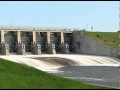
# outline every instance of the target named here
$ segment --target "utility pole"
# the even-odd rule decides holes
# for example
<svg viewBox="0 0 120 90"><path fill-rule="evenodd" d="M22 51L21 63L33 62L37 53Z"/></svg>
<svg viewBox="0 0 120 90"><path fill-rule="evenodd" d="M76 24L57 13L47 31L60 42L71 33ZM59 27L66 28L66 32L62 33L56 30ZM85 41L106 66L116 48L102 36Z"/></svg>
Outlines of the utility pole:
<svg viewBox="0 0 120 90"><path fill-rule="evenodd" d="M119 40L120 38L120 0L119 3L119 32L118 30L119 34ZM119 48L120 46L120 41L119 43Z"/></svg>
<svg viewBox="0 0 120 90"><path fill-rule="evenodd" d="M120 40L120 1L119 1L119 31L118 32L119 33L119 40ZM120 41L119 41L119 51L118 50L119 58L120 58ZM119 69L119 75L120 75L120 69ZM119 82L119 88L120 88L120 82ZM119 62L119 67L120 67L120 62ZM119 80L120 81L120 80Z"/></svg>
<svg viewBox="0 0 120 90"><path fill-rule="evenodd" d="M93 32L93 26L91 26L91 32Z"/></svg>
<svg viewBox="0 0 120 90"><path fill-rule="evenodd" d="M85 20L86 27L86 31L88 31L88 22Z"/></svg>
<svg viewBox="0 0 120 90"><path fill-rule="evenodd" d="M120 0L119 2L119 32L120 30ZM120 38L120 37L119 36L119 38Z"/></svg>
<svg viewBox="0 0 120 90"><path fill-rule="evenodd" d="M87 32L88 30L88 22L86 22L87 24Z"/></svg>
<svg viewBox="0 0 120 90"><path fill-rule="evenodd" d="M11 29L12 27L12 16L11 18Z"/></svg>
<svg viewBox="0 0 120 90"><path fill-rule="evenodd" d="M118 29L119 37L119 41L120 39L120 0L119 3L119 31ZM119 49L120 47L120 40L119 42ZM120 56L120 49L119 51L119 58Z"/></svg>

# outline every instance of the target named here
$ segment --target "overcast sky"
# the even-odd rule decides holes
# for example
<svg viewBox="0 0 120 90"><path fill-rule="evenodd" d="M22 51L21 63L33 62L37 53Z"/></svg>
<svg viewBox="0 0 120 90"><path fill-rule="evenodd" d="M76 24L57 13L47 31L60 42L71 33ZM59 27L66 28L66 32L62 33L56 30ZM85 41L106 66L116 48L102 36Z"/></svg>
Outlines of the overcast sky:
<svg viewBox="0 0 120 90"><path fill-rule="evenodd" d="M87 27L90 32L93 25L93 31L113 32L114 32L118 31L119 27L119 1L0 1L0 26L21 26L25 26L30 27L28 26L35 27L49 27L66 28L87 29Z"/></svg>

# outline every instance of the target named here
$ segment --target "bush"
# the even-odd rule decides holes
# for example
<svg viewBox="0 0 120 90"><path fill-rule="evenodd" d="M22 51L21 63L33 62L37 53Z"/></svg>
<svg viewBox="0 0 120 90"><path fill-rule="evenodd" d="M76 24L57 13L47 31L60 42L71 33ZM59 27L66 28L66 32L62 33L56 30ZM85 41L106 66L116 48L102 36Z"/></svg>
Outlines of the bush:
<svg viewBox="0 0 120 90"><path fill-rule="evenodd" d="M106 40L103 41L106 42Z"/></svg>
<svg viewBox="0 0 120 90"><path fill-rule="evenodd" d="M100 37L98 34L95 36Z"/></svg>
<svg viewBox="0 0 120 90"><path fill-rule="evenodd" d="M112 41L115 42L115 40Z"/></svg>

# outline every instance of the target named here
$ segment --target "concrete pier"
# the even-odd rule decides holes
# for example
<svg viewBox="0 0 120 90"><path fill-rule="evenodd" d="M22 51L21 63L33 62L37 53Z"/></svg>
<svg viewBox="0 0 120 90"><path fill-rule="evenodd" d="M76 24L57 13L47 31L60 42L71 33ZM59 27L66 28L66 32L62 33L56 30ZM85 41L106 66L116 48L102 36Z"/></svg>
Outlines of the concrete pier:
<svg viewBox="0 0 120 90"><path fill-rule="evenodd" d="M5 32L4 31L0 31L0 42L3 43L4 43L4 36Z"/></svg>
<svg viewBox="0 0 120 90"><path fill-rule="evenodd" d="M20 55L26 55L25 46L24 44L20 44L19 42L18 47L17 54Z"/></svg>
<svg viewBox="0 0 120 90"><path fill-rule="evenodd" d="M34 43L31 48L32 48L32 54L39 55L41 54L41 45L39 44Z"/></svg>
<svg viewBox="0 0 120 90"><path fill-rule="evenodd" d="M61 44L64 43L64 34L65 33L61 32Z"/></svg>
<svg viewBox="0 0 120 90"><path fill-rule="evenodd" d="M56 54L55 47L55 45L53 44L49 44L48 46L47 53L50 54Z"/></svg>
<svg viewBox="0 0 120 90"><path fill-rule="evenodd" d="M69 45L67 44L62 44L61 47L62 45L61 52L61 53L65 54L69 54Z"/></svg>
<svg viewBox="0 0 120 90"><path fill-rule="evenodd" d="M0 50L2 55L7 55L8 57L9 53L9 45L7 44L2 43L0 46L2 48Z"/></svg>
<svg viewBox="0 0 120 90"><path fill-rule="evenodd" d="M17 43L21 43L21 32L19 31L17 31Z"/></svg>

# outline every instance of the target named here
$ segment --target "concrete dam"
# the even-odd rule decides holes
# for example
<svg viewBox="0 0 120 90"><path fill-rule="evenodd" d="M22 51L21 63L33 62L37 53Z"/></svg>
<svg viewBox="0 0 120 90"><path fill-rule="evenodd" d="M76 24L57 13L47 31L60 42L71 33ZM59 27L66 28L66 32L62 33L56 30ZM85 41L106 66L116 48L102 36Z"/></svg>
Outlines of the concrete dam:
<svg viewBox="0 0 120 90"><path fill-rule="evenodd" d="M53 54L57 54L59 53L64 54L68 54L72 53L81 54L100 55L105 56L119 57L119 50L118 48L114 48L104 45L100 44L93 40L85 36L81 31L77 31L68 29L60 30L40 29L34 29L36 28L31 29L27 29L13 28L0 28L0 54L5 55L10 55L10 53L15 53L19 55L26 55L27 52L29 52L36 55L39 55L43 53Z"/></svg>
<svg viewBox="0 0 120 90"><path fill-rule="evenodd" d="M114 57L119 57L119 49L110 47L97 42L90 38L86 36L80 31L71 30L67 30L41 29L34 29L14 28L0 28L0 58L14 62L15 62L27 65L43 71L67 78L68 78L92 84L106 86L114 88L119 88L119 80L120 82L119 73L119 67L120 59Z"/></svg>
<svg viewBox="0 0 120 90"><path fill-rule="evenodd" d="M81 31L71 30L67 29L65 30L51 29L40 29L32 28L34 29L16 28L0 28L0 58L11 61L27 65L43 71L57 75L66 78L68 78L84 82L85 83L98 85L110 87L115 88L119 88L119 68L120 58L115 58L120 56L119 52L120 52L118 48L115 48L104 45L84 35L85 34Z"/></svg>

